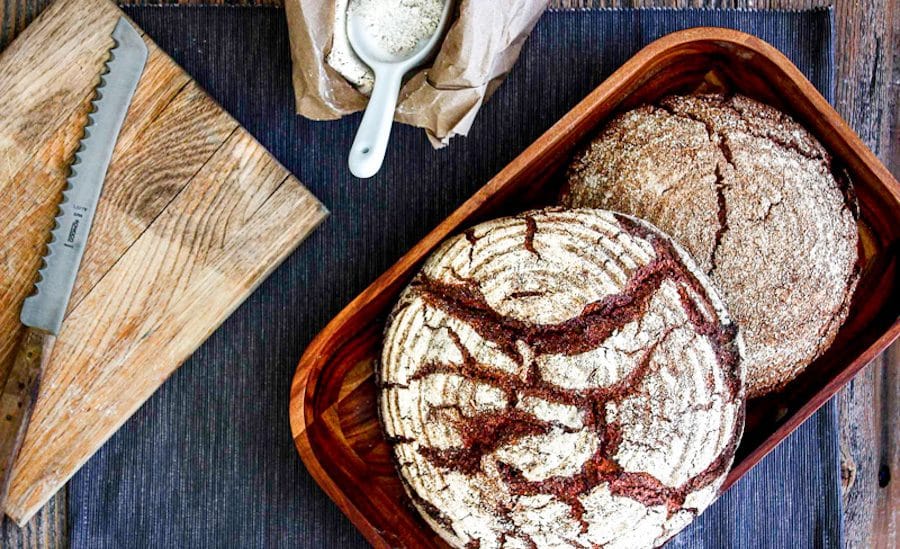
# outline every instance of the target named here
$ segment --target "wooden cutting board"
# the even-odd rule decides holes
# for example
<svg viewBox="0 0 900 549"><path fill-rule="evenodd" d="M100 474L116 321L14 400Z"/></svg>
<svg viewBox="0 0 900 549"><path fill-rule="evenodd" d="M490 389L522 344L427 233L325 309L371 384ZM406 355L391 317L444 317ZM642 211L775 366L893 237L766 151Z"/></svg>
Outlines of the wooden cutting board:
<svg viewBox="0 0 900 549"><path fill-rule="evenodd" d="M145 35L149 50L148 62L119 137L69 309L42 384L31 424L13 474L7 512L19 524L28 520L327 215L327 211L301 184ZM29 293L74 150L80 138L94 88L112 42L109 34L122 12L107 0L56 0L0 57L0 221L0 381L4 378L21 330L18 317L23 299Z"/></svg>

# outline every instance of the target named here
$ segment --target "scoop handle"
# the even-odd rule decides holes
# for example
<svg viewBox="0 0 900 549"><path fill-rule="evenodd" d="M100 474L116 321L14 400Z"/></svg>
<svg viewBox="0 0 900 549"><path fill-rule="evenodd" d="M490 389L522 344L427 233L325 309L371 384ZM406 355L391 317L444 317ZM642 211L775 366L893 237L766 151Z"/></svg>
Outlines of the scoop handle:
<svg viewBox="0 0 900 549"><path fill-rule="evenodd" d="M361 178L369 178L376 174L382 165L390 135L404 70L393 67L380 67L375 73L374 88L350 151L348 164L352 175Z"/></svg>

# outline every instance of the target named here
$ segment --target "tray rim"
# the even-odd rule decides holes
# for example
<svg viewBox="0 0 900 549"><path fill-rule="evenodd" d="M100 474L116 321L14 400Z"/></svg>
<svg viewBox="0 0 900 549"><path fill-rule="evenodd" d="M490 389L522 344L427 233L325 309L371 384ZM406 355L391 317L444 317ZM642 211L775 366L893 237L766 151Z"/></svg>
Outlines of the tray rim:
<svg viewBox="0 0 900 549"><path fill-rule="evenodd" d="M820 116L827 119L838 136L884 186L884 190L900 205L900 184L883 164L797 67L775 47L761 39L741 31L717 27L696 27L667 34L641 49L595 88L432 230L358 295L317 334L300 358L291 386L289 413L292 436L299 454L310 473L319 485L374 546L388 546L381 531L348 499L322 466L306 434L306 424L315 418L306 406L313 398L320 373L338 342L336 336L345 324L375 305L374 300L400 282L407 270L424 259L442 241L465 223L513 177L528 167L541 152L562 145L570 131L589 116L591 107L608 99L627 83L640 76L645 66L670 49L710 41L744 48L767 59L783 71ZM897 318L876 341L863 350L828 383L730 471L721 489L725 491L750 470L900 336L900 318Z"/></svg>

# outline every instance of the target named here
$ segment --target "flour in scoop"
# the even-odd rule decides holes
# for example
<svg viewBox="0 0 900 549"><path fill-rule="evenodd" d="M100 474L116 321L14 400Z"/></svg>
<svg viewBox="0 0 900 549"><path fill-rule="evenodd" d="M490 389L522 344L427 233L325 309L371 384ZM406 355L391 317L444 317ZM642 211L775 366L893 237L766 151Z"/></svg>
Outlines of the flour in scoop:
<svg viewBox="0 0 900 549"><path fill-rule="evenodd" d="M431 37L437 29L443 9L443 0L350 0L350 12L353 16L360 17L370 34L381 49L394 55L405 57L413 53L419 43Z"/></svg>
<svg viewBox="0 0 900 549"><path fill-rule="evenodd" d="M372 72L354 53L346 36L346 22L348 6L354 17L359 17L379 48L393 55L405 57L413 53L419 43L431 37L439 26L445 0L335 0L335 13L334 38L331 51L325 61L367 96L371 91L373 80Z"/></svg>

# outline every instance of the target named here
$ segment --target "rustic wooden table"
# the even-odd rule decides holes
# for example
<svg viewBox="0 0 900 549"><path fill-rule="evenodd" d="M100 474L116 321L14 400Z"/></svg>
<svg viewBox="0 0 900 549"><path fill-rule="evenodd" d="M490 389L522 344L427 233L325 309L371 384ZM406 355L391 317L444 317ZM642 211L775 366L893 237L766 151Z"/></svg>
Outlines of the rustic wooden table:
<svg viewBox="0 0 900 549"><path fill-rule="evenodd" d="M900 480L891 481L891 476L900 473L900 348L900 342L872 362L839 396L846 547L893 547L900 545ZM837 77L836 82L835 107L895 175L900 174L900 11L897 0L835 0ZM0 528L0 547L8 548L68 546L68 527L66 497L64 489L21 530L7 520ZM588 6L617 7L665 6L676 7L716 7L805 9L829 4L828 0L638 0L629 3L616 0L552 0L550 4L557 7ZM0 51L7 44L53 0L0 0ZM232 2L217 0L182 0L178 3L278 5L282 0L239 0ZM155 3L136 0L132 3Z"/></svg>

